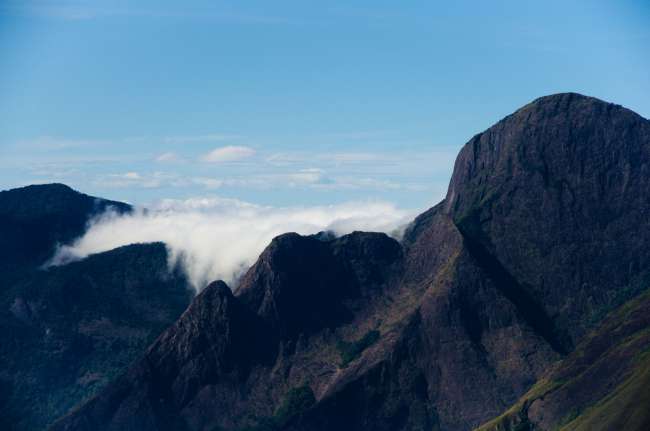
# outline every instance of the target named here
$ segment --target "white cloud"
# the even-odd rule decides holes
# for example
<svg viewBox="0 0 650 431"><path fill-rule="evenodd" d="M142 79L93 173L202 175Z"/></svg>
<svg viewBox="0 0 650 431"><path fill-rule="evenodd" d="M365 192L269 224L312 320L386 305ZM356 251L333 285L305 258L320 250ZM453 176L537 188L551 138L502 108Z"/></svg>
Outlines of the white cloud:
<svg viewBox="0 0 650 431"><path fill-rule="evenodd" d="M310 168L306 169L303 169L295 173L288 174L281 177L288 179L289 185L304 184L316 184L328 181L325 175L325 171L321 169L317 168Z"/></svg>
<svg viewBox="0 0 650 431"><path fill-rule="evenodd" d="M276 208L256 205L237 200L212 197L185 200L165 200L147 210L140 209L129 215L119 215L108 213L92 221L86 234L70 245L61 247L51 261L52 264L62 264L95 253L106 251L122 245L160 241L166 243L170 253L170 265L179 264L183 266L195 288L200 289L212 280L223 279L231 283L256 260L259 254L274 236L291 231L309 235L324 230L332 230L339 235L357 230L395 232L409 221L414 213L410 211L400 210L391 204L383 202L356 202L327 206Z"/></svg>
<svg viewBox="0 0 650 431"><path fill-rule="evenodd" d="M202 177L197 177L192 179L192 184L200 185L207 189L216 189L221 187L224 185L224 181L219 179L214 178Z"/></svg>
<svg viewBox="0 0 650 431"><path fill-rule="evenodd" d="M206 134L204 135L196 135L174 136L170 136L163 138L163 142L170 144L183 143L212 142L217 142L230 141L237 140L243 137L239 135L227 134Z"/></svg>
<svg viewBox="0 0 650 431"><path fill-rule="evenodd" d="M138 180L142 178L139 173L135 172L128 172L126 173L121 175L122 178L130 180Z"/></svg>
<svg viewBox="0 0 650 431"><path fill-rule="evenodd" d="M201 161L212 163L218 163L239 161L255 155L256 151L252 148L244 146L226 146L217 148L206 154L201 157Z"/></svg>
<svg viewBox="0 0 650 431"><path fill-rule="evenodd" d="M163 172L157 172L145 174L141 174L137 172L125 172L127 173L103 175L94 180L94 184L101 187L120 188L136 187L139 188L158 188L164 186L169 186L178 187L190 185L192 183L176 174Z"/></svg>
<svg viewBox="0 0 650 431"><path fill-rule="evenodd" d="M165 163L170 163L177 162L181 161L181 159L176 153L172 152L166 152L157 156L155 159L156 162Z"/></svg>

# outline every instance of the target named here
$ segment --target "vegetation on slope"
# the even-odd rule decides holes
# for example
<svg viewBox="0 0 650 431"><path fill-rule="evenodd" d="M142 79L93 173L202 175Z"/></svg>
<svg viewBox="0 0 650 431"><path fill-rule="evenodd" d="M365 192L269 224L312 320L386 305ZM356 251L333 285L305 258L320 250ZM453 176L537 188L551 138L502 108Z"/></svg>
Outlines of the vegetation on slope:
<svg viewBox="0 0 650 431"><path fill-rule="evenodd" d="M562 431L622 430L650 430L650 350L640 356L632 374L609 395L594 406L588 408L579 416L563 427Z"/></svg>
<svg viewBox="0 0 650 431"><path fill-rule="evenodd" d="M557 365L510 408L500 416L479 427L476 431L504 431L541 430L586 431L611 430L642 431L650 428L650 337L650 290L629 301L609 315L598 328L589 335L570 355Z"/></svg>
<svg viewBox="0 0 650 431"><path fill-rule="evenodd" d="M378 340L380 336L380 332L376 330L370 330L363 335L360 339L352 342L340 341L337 344L337 348L340 352L341 360L340 366L343 368L356 359L359 358L364 351Z"/></svg>
<svg viewBox="0 0 650 431"><path fill-rule="evenodd" d="M260 419L256 426L244 428L242 431L275 431L281 429L308 409L315 404L316 400L313 392L309 385L304 385L292 389L288 391L282 403L275 412L273 416Z"/></svg>

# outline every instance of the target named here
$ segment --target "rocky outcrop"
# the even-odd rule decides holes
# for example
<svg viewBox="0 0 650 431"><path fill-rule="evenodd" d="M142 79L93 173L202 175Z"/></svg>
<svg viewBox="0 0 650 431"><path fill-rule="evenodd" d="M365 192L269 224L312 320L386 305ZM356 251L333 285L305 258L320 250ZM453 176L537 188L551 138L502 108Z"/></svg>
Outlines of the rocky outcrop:
<svg viewBox="0 0 650 431"><path fill-rule="evenodd" d="M513 405L548 372L550 365L573 354L605 314L646 289L650 232L648 216L650 139L650 122L619 106L575 94L559 94L534 101L468 142L458 157L446 200L415 219L399 243L383 235L356 233L337 239L327 235L304 237L289 233L275 239L243 278L233 297L222 284L213 285L198 297L182 318L156 341L146 355L103 393L55 425L54 430L112 429L263 430L471 430ZM538 417L557 417L552 408L538 403Z"/></svg>

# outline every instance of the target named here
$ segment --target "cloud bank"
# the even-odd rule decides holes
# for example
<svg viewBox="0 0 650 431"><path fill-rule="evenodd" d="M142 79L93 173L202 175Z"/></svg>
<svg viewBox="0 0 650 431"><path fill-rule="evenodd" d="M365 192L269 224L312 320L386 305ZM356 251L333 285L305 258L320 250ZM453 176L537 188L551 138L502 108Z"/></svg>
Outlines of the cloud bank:
<svg viewBox="0 0 650 431"><path fill-rule="evenodd" d="M356 202L327 206L277 208L252 204L237 200L210 197L184 200L164 200L147 209L141 208L128 215L120 215L110 212L104 214L91 221L85 235L68 245L61 246L49 264L59 265L128 244L161 241L168 246L170 268L179 265L185 270L193 286L197 291L213 280L222 279L231 284L254 262L273 237L286 232L297 232L301 234L311 234L328 229L339 235L358 230L385 232L397 236L401 228L412 218L415 212L400 210L391 204L383 202Z"/></svg>

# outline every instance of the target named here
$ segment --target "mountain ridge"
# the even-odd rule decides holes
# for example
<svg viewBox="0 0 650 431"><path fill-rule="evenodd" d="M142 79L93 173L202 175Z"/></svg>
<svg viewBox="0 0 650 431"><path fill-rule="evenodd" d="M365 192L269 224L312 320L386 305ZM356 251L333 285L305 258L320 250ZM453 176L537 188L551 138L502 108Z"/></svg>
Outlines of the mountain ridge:
<svg viewBox="0 0 650 431"><path fill-rule="evenodd" d="M125 213L132 209L129 205L84 195L60 184L31 186L0 192L0 242L3 246L0 277L0 325L3 329L0 347L0 428L17 431L43 429L78 403L96 393L142 353L146 346L179 316L190 301L191 291L185 278L179 271L167 267L167 249L163 243L134 244L97 254L67 265L44 268L42 264L50 258L58 245L71 241L83 234L90 219L108 210Z"/></svg>
<svg viewBox="0 0 650 431"><path fill-rule="evenodd" d="M116 429L171 430L317 430L346 429L406 430L429 429L444 431L471 430L500 415L548 375L550 367L572 357L603 318L647 289L650 252L650 230L646 204L650 189L650 122L622 107L570 92L539 98L474 137L459 152L446 199L413 220L400 243L372 234L355 233L338 238L320 238L286 234L273 240L234 293L217 281L196 298L183 316L154 342L145 355L97 396L54 424L52 430ZM534 429L551 429L539 420ZM236 355L243 364L232 363Z"/></svg>
<svg viewBox="0 0 650 431"><path fill-rule="evenodd" d="M110 209L118 213L126 213L131 211L132 207L125 203L98 198L80 193L63 184L53 183L49 184L32 185L9 190L0 191L0 269L4 271L19 272L42 264L53 255L58 245L67 243L82 235L85 231L86 225L93 217Z"/></svg>

